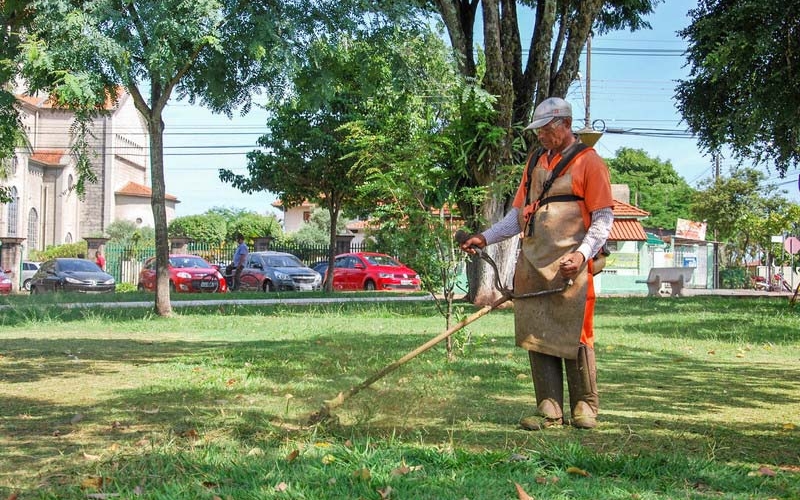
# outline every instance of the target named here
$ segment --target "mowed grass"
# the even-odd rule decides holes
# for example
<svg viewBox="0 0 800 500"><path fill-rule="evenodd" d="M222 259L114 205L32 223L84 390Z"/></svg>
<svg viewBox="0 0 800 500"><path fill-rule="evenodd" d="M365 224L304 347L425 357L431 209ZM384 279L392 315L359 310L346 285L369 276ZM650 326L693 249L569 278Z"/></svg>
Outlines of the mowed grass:
<svg viewBox="0 0 800 500"><path fill-rule="evenodd" d="M519 430L516 423L536 406L525 352L513 346L513 311L494 311L454 337L456 359L448 362L442 345L423 354L349 400L321 425L309 426L309 416L323 404L444 330L444 322L431 303L354 303L301 306L239 306L226 303L204 308L178 308L173 318L156 318L148 308L65 308L42 303L28 308L23 301L0 312L0 498L295 499L523 499L516 485L536 499L800 498L800 311L790 309L785 299L699 297L674 299L600 298L596 320L601 422L593 432L559 427L538 433ZM472 313L472 306L461 304L461 315Z"/></svg>

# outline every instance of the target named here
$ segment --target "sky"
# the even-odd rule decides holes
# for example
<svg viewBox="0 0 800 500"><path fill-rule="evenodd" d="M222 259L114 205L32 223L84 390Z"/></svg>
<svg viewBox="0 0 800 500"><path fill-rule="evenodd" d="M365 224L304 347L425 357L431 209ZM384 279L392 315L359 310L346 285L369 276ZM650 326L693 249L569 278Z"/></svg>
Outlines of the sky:
<svg viewBox="0 0 800 500"><path fill-rule="evenodd" d="M591 71L587 80L585 51L581 63L581 78L573 84L566 99L572 103L575 126L580 129L585 120L587 86L589 90L589 117L595 128L607 130L594 147L602 157L613 157L619 148L626 147L645 150L649 156L670 162L677 172L693 187L714 174L714 166L710 157L699 150L696 140L687 134L673 98L677 80L688 78L689 69L683 54L688 44L676 33L689 25L688 11L697 6L697 0L668 0L656 7L655 12L647 18L653 29L634 32L620 31L592 38ZM177 216L200 214L213 207L241 208L263 214L278 213L271 205L276 199L274 194L264 192L248 195L219 180L218 169L225 168L239 174L247 174L246 152L256 148L256 140L263 133L267 112L254 105L250 114L229 119L223 115L215 115L200 106L181 102L171 102L165 111L165 173L166 191L180 199L176 212ZM767 172L769 180L787 190L790 199L798 200L797 171L792 170L785 179L779 179L774 172ZM723 158L720 165L723 176L737 162L731 158ZM521 30L522 40L529 39L532 29L532 13L529 31ZM651 136L654 132L661 135L677 135L677 137ZM521 24L525 26L524 13L520 12Z"/></svg>

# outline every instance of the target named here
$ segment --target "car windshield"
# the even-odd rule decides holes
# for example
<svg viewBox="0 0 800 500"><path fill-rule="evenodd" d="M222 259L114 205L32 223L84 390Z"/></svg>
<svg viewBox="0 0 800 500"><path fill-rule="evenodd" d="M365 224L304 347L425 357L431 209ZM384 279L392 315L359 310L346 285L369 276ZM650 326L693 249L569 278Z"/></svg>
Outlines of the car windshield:
<svg viewBox="0 0 800 500"><path fill-rule="evenodd" d="M297 258L291 255L286 255L284 256L270 256L265 258L266 265L269 267L305 267L303 263Z"/></svg>
<svg viewBox="0 0 800 500"><path fill-rule="evenodd" d="M58 266L60 271L75 272L102 272L100 268L93 262L86 260L68 260L66 261L61 261Z"/></svg>
<svg viewBox="0 0 800 500"><path fill-rule="evenodd" d="M173 257L169 259L170 266L177 268L211 268L210 264L203 259L199 257L193 257Z"/></svg>
<svg viewBox="0 0 800 500"><path fill-rule="evenodd" d="M364 257L371 265L380 266L400 267L402 265L392 258L388 256L378 255L369 255Z"/></svg>

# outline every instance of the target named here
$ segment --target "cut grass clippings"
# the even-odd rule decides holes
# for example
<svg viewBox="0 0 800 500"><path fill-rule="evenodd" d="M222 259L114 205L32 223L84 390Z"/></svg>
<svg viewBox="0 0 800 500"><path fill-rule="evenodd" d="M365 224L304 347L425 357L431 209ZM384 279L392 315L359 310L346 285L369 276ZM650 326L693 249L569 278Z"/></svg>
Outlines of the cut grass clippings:
<svg viewBox="0 0 800 500"><path fill-rule="evenodd" d="M597 351L601 405L600 426L589 432L561 426L538 433L519 430L515 423L535 407L526 354L513 346L513 313L510 309L493 312L455 335L456 359L448 363L442 347L433 348L346 402L329 422L308 427L308 417L325 401L357 384L445 329L432 303L368 303L180 308L172 318L156 318L148 308L79 308L15 305L0 314L0 498L157 498L504 499L519 498L515 484L536 499L800 498L800 312L788 309L785 299L698 297L669 299L601 298L596 308ZM474 308L461 304L463 316Z"/></svg>

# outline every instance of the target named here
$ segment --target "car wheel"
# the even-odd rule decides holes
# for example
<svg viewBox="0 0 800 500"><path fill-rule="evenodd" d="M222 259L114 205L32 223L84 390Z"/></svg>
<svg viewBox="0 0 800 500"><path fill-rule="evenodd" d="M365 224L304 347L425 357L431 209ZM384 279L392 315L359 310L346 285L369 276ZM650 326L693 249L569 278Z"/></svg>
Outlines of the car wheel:
<svg viewBox="0 0 800 500"><path fill-rule="evenodd" d="M40 293L37 287L33 287L30 289L30 293L33 295L36 295Z"/></svg>
<svg viewBox="0 0 800 500"><path fill-rule="evenodd" d="M274 292L277 290L276 289L273 283L269 280L265 280L262 289L265 292Z"/></svg>
<svg viewBox="0 0 800 500"><path fill-rule="evenodd" d="M371 280L367 280L365 283L364 288L364 290L370 291L374 291L376 288L375 282Z"/></svg>
<svg viewBox="0 0 800 500"><path fill-rule="evenodd" d="M28 291L32 290L31 289L31 279L29 278L30 279L26 279L23 284L23 288Z"/></svg>

